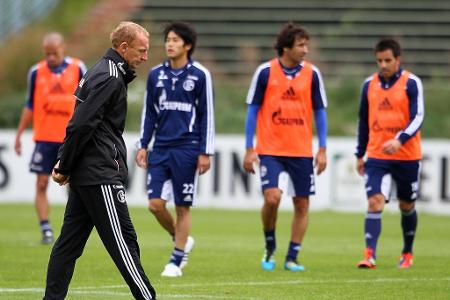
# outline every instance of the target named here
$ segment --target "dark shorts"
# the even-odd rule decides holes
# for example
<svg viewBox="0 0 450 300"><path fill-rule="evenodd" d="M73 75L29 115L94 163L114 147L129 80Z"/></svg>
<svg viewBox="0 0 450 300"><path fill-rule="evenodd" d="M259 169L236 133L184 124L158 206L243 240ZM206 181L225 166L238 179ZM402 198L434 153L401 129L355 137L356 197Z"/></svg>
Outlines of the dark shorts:
<svg viewBox="0 0 450 300"><path fill-rule="evenodd" d="M148 195L148 199L162 199L168 201L174 200L175 204L181 206L192 206L196 198L198 180L197 163L199 154L199 150L185 149L153 149L148 155L147 191Z"/></svg>
<svg viewBox="0 0 450 300"><path fill-rule="evenodd" d="M420 161L395 161L375 159L369 158L365 163L365 172L366 192L368 197L382 193L388 201L391 191L392 181L394 181L397 189L397 198L406 201L413 202L417 199L419 188Z"/></svg>
<svg viewBox="0 0 450 300"><path fill-rule="evenodd" d="M313 158L297 157L287 157L264 155L259 155L260 161L260 172L262 188L263 191L269 188L282 188L283 183L281 178L284 174L288 175L287 192L288 196L307 196L315 194L315 188L313 164Z"/></svg>
<svg viewBox="0 0 450 300"><path fill-rule="evenodd" d="M29 165L30 171L31 172L42 174L51 174L54 167L57 161L57 156L59 148L62 143L50 142L36 142L35 148Z"/></svg>

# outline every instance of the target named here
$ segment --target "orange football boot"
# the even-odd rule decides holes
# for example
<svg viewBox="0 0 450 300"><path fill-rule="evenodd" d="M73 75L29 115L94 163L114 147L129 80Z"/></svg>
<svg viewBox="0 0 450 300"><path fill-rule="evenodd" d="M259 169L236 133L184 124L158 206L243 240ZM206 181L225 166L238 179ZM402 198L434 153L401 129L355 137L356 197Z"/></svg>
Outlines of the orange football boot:
<svg viewBox="0 0 450 300"><path fill-rule="evenodd" d="M412 253L408 252L409 253L403 253L400 259L398 266L398 268L403 269L408 269L412 267L413 263L413 257Z"/></svg>
<svg viewBox="0 0 450 300"><path fill-rule="evenodd" d="M364 254L365 258L358 263L357 266L358 268L375 269L376 267L376 262L374 257L373 256L373 251L372 249L367 247L368 248L365 248Z"/></svg>

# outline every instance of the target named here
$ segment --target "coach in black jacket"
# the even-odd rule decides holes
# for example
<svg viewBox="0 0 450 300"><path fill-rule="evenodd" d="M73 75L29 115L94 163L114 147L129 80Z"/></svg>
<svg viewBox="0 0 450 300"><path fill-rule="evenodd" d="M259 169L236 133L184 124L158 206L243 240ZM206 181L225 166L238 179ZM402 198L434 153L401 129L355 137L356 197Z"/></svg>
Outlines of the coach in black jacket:
<svg viewBox="0 0 450 300"><path fill-rule="evenodd" d="M48 267L46 289L44 299L64 299L74 270L76 259L81 256L86 242L94 226L108 251L136 299L155 299L155 292L142 268L136 234L128 212L124 186L127 180L126 148L122 135L124 130L127 107L127 84L135 78L134 69L143 61L147 60L149 41L149 34L142 26L131 22L122 22L111 34L112 47L82 78L75 93L77 100L74 114L67 128L64 143L59 152L59 160L52 175L53 179L61 185L70 182L70 190L61 233L52 250Z"/></svg>

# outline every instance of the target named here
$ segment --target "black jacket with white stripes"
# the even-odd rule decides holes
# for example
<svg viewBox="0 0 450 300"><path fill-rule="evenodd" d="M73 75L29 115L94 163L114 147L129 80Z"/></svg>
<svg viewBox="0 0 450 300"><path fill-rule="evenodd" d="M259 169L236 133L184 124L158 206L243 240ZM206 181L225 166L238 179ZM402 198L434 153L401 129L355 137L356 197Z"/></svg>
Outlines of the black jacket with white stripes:
<svg viewBox="0 0 450 300"><path fill-rule="evenodd" d="M74 113L66 130L66 136L58 154L58 158L60 162L58 172L70 176L70 183L75 185L126 184L128 172L126 147L122 135L124 130L127 111L127 86L135 77L134 71L130 69L126 61L113 49L109 49L103 57L91 68L87 72L81 80L75 93L77 99Z"/></svg>

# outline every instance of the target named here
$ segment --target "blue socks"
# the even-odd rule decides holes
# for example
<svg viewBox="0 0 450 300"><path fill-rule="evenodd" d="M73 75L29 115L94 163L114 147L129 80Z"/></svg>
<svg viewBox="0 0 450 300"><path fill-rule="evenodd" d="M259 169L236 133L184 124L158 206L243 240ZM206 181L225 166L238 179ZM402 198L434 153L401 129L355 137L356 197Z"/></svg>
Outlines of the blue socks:
<svg viewBox="0 0 450 300"><path fill-rule="evenodd" d="M365 237L366 247L371 248L373 251L373 257L376 258L376 248L378 239L381 232L381 215L382 211L377 211L379 212L367 212L367 214L365 220Z"/></svg>
<svg viewBox="0 0 450 300"><path fill-rule="evenodd" d="M43 220L41 221L40 222L40 227L43 234L45 235L46 232L48 232L52 233L52 229L50 224L48 220Z"/></svg>
<svg viewBox="0 0 450 300"><path fill-rule="evenodd" d="M265 246L267 251L270 252L274 252L276 248L275 229L268 231L264 231L265 241Z"/></svg>
<svg viewBox="0 0 450 300"><path fill-rule="evenodd" d="M417 226L417 214L415 209L414 208L408 211L401 211L401 224L403 232L404 246L402 253L412 253L412 251L413 243Z"/></svg>
<svg viewBox="0 0 450 300"><path fill-rule="evenodd" d="M170 263L172 263L176 265L176 266L180 266L182 259L184 255L184 250L179 249L175 247L172 252L171 258L170 259Z"/></svg>
<svg viewBox="0 0 450 300"><path fill-rule="evenodd" d="M286 257L286 261L296 261L297 259L298 254L301 247L301 244L299 243L295 243L291 241L289 244L288 252Z"/></svg>

